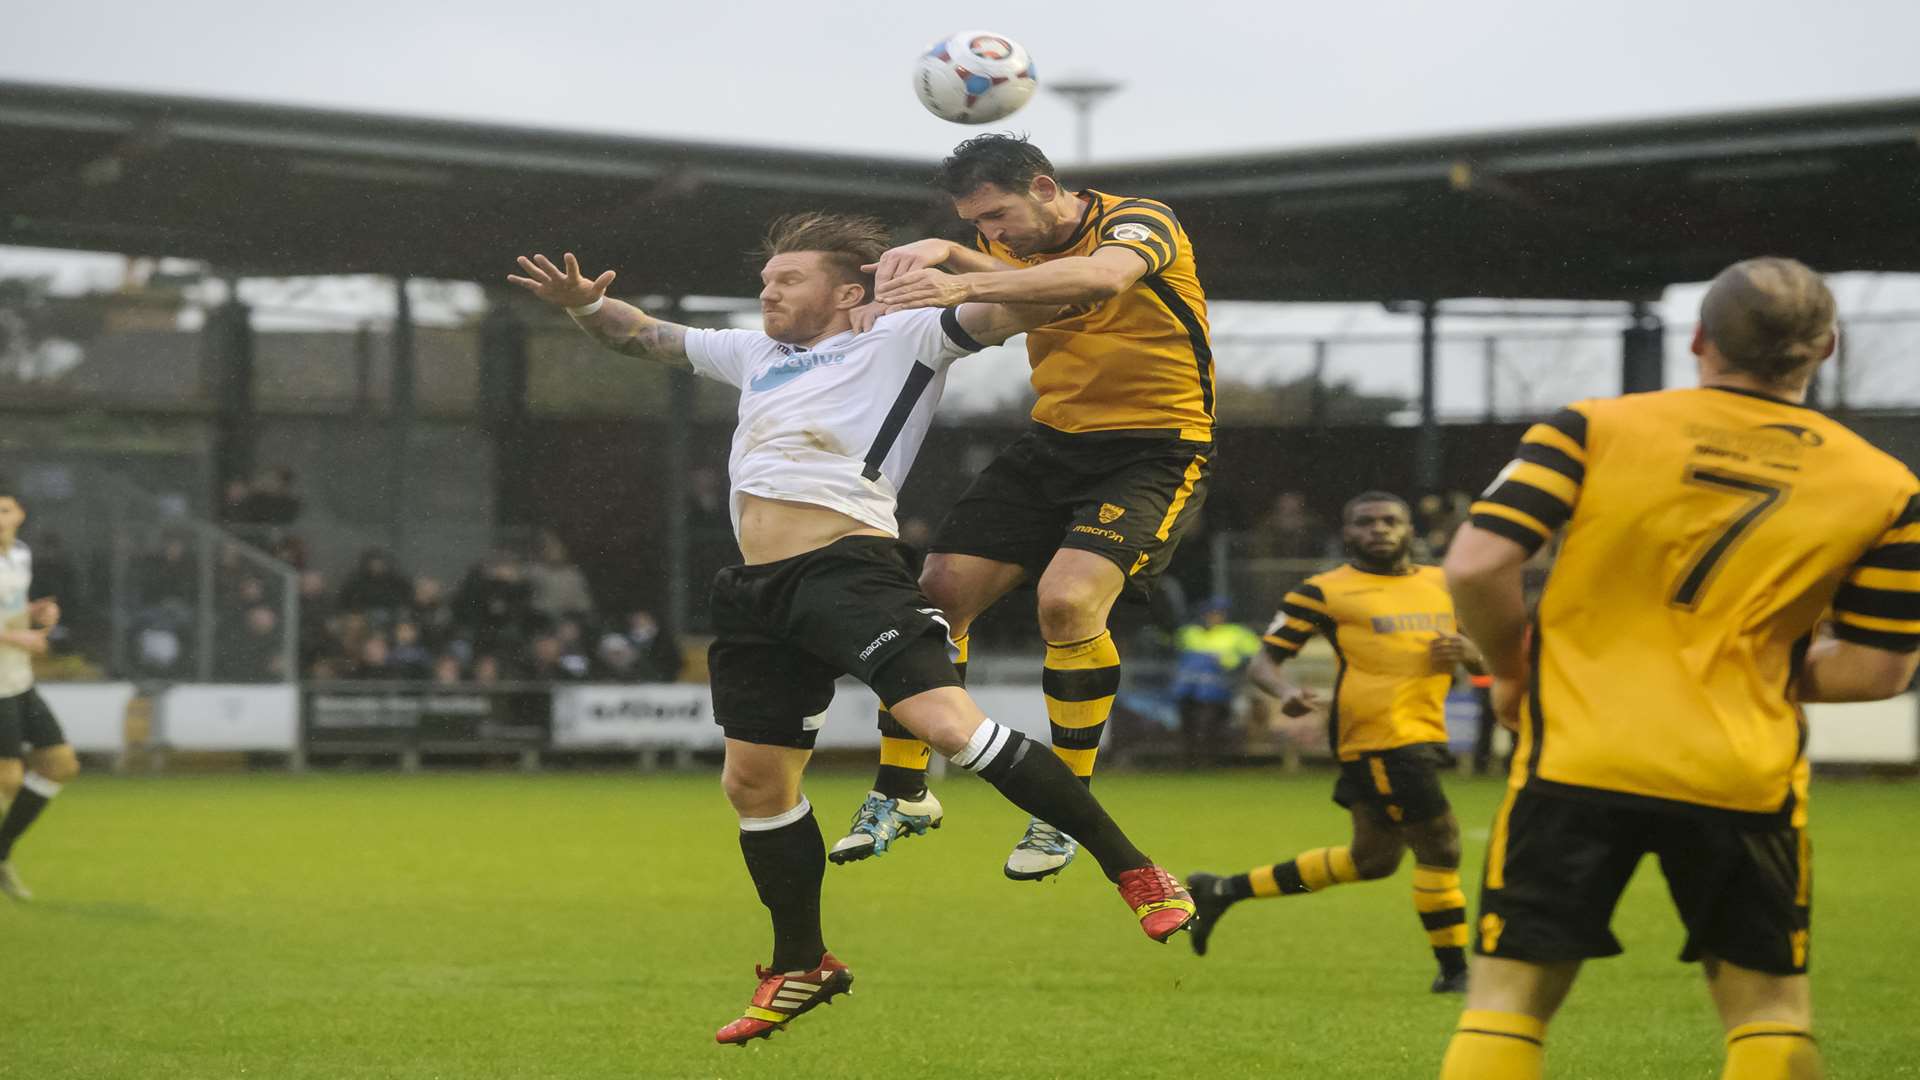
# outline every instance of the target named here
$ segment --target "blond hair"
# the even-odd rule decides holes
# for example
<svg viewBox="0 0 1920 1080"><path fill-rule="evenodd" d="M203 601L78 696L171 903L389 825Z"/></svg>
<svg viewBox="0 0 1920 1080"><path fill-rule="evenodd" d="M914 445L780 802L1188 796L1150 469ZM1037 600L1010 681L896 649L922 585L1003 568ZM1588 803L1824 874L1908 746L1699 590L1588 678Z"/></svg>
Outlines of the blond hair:
<svg viewBox="0 0 1920 1080"><path fill-rule="evenodd" d="M875 263L891 244L891 230L880 220L871 216L820 212L802 212L779 217L770 224L761 252L764 258L786 253L819 252L846 283L861 284L869 301L873 298L875 285L873 276L860 270L863 265Z"/></svg>

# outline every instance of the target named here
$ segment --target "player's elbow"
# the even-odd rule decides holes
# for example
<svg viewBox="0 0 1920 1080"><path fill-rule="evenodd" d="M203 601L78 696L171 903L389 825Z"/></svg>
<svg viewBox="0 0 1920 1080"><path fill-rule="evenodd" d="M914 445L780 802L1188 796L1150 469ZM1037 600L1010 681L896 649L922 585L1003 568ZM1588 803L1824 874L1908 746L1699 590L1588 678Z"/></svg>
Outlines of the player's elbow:
<svg viewBox="0 0 1920 1080"><path fill-rule="evenodd" d="M1528 555L1520 546L1503 537L1488 533L1469 524L1462 527L1449 549L1442 566L1450 587L1455 590L1481 586L1519 570Z"/></svg>

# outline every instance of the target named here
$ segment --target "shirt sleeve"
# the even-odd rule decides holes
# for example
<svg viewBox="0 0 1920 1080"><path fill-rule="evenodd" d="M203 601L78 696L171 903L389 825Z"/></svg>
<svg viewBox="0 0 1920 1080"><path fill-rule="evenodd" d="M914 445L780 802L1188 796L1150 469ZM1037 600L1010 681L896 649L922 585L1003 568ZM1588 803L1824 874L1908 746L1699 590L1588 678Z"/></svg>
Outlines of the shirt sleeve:
<svg viewBox="0 0 1920 1080"><path fill-rule="evenodd" d="M1322 589L1310 580L1285 595L1281 607L1261 639L1269 656L1277 663L1294 658L1316 632L1331 635L1334 623Z"/></svg>
<svg viewBox="0 0 1920 1080"><path fill-rule="evenodd" d="M769 340L764 334L751 330L690 328L687 332L684 347L689 360L697 374L737 387L744 387L753 362L755 352Z"/></svg>
<svg viewBox="0 0 1920 1080"><path fill-rule="evenodd" d="M1180 253L1178 222L1170 208L1153 200L1127 199L1114 204L1100 223L1100 236L1095 248L1118 247L1134 252L1146 262L1148 274L1157 274L1172 264Z"/></svg>
<svg viewBox="0 0 1920 1080"><path fill-rule="evenodd" d="M1588 419L1577 405L1564 409L1549 420L1534 425L1524 436L1516 457L1471 508L1471 523L1476 527L1510 539L1532 554L1566 523L1575 508L1584 479L1587 461Z"/></svg>
<svg viewBox="0 0 1920 1080"><path fill-rule="evenodd" d="M1835 599L1833 632L1840 640L1901 653L1920 651L1920 495L1909 495L1902 512L1850 571Z"/></svg>
<svg viewBox="0 0 1920 1080"><path fill-rule="evenodd" d="M876 325L876 330L894 336L906 343L916 361L938 370L955 360L982 350L986 347L972 338L959 323L956 308L935 309L929 308L898 312L883 316Z"/></svg>

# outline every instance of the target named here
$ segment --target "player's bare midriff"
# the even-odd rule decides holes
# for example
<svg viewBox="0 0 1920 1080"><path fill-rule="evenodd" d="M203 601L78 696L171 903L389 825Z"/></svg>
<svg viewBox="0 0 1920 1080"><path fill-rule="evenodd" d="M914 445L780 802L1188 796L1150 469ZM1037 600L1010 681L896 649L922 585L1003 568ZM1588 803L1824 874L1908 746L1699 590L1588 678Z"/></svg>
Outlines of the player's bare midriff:
<svg viewBox="0 0 1920 1080"><path fill-rule="evenodd" d="M773 499L741 493L739 544L744 561L750 565L776 562L824 547L844 537L856 535L885 537L889 535L843 513L820 506Z"/></svg>

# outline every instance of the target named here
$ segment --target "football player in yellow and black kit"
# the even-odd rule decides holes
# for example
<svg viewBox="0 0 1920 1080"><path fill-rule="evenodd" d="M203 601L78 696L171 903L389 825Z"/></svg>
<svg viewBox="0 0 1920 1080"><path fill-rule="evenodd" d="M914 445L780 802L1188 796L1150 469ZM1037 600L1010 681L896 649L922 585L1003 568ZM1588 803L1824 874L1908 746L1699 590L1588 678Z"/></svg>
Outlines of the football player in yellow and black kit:
<svg viewBox="0 0 1920 1080"><path fill-rule="evenodd" d="M1579 403L1532 429L1451 547L1445 566L1463 626L1484 651L1493 676L1496 711L1519 732L1510 784L1490 834L1467 1007L1440 1072L1444 1080L1529 1080L1542 1076L1543 1034L1584 961L1620 952L1609 926L1614 906L1643 855L1656 855L1688 937L1680 959L1700 962L1726 1032L1725 1078L1806 1080L1822 1073L1810 1030L1809 905L1812 896L1803 702L1879 699L1901 692L1913 677L1920 637L1920 486L1909 469L1803 403L1811 376L1836 345L1834 300L1819 276L1793 260L1763 257L1721 272L1706 295L1693 345L1702 387ZM1562 528L1565 535L1528 637L1520 568L1531 552Z"/></svg>
<svg viewBox="0 0 1920 1080"><path fill-rule="evenodd" d="M1405 500L1385 492L1366 492L1350 500L1343 513L1343 537L1350 563L1310 578L1289 593L1264 638L1267 650L1251 672L1255 682L1281 699L1284 713L1300 717L1321 706L1327 710L1330 742L1341 766L1333 800L1351 812L1352 834L1347 846L1314 849L1285 862L1234 875L1192 874L1187 883L1197 908L1191 943L1204 956L1214 927L1229 906L1244 899L1313 893L1335 885L1390 877L1410 847L1415 855L1414 903L1440 969L1430 988L1437 993L1465 990L1466 902L1459 879L1459 827L1439 782L1439 771L1451 763L1443 708L1456 666L1479 667L1478 654L1456 630L1453 606L1440 568L1413 564L1411 515ZM1312 691L1287 685L1278 671L1316 633L1325 636L1339 660L1332 701L1323 703Z"/></svg>
<svg viewBox="0 0 1920 1080"><path fill-rule="evenodd" d="M1106 624L1112 606L1128 585L1144 586L1164 571L1202 505L1213 452L1214 377L1206 308L1191 244L1171 209L1153 200L1065 189L1044 153L1023 139L994 133L966 141L944 162L941 182L961 216L978 230L974 248L933 239L890 250L876 265L879 301L890 308L947 306L991 297L1069 307L1067 315L1027 334L1036 401L1032 426L980 474L940 527L920 581L950 623L964 666L968 627L979 614L1025 579L1037 582L1039 623L1046 646L1043 683L1054 751L1081 777L1088 780L1120 680L1120 659ZM892 840L939 824L941 809L924 785L928 748L882 715L882 765L874 789L830 857L838 863L883 853ZM1004 873L1015 880L1037 880L1061 871L1077 850L1069 837L1036 818L1006 862Z"/></svg>

